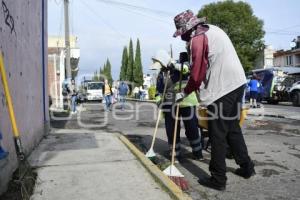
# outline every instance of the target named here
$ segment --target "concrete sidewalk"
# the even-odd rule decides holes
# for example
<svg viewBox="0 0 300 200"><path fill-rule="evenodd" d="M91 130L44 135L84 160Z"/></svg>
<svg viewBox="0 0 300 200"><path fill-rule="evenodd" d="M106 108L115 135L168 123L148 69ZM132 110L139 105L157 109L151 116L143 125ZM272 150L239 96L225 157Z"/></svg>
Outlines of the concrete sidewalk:
<svg viewBox="0 0 300 200"><path fill-rule="evenodd" d="M283 118L295 120L300 120L300 107L296 107L285 105L274 105L262 104L260 108L256 108L254 109L250 108L248 112L248 115L253 116L259 116L264 117L262 116L268 117Z"/></svg>
<svg viewBox="0 0 300 200"><path fill-rule="evenodd" d="M97 200L101 199L110 200L137 200L141 199L150 200L166 200L171 198L150 175L138 160L132 154L119 139L117 134L104 132L79 129L75 130L67 129L57 129L52 131L40 144L38 148L32 153L29 159L31 166L37 168L38 178L32 200L64 200L68 199L77 200Z"/></svg>

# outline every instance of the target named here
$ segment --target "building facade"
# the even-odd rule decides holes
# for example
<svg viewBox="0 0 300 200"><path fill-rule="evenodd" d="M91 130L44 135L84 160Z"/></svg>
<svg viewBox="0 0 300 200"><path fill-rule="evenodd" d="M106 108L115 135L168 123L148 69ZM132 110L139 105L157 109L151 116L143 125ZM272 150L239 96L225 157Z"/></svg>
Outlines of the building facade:
<svg viewBox="0 0 300 200"><path fill-rule="evenodd" d="M274 53L274 66L277 67L300 67L300 36L298 36L297 39L294 39L293 44L294 44L291 49L286 51L282 50L280 50Z"/></svg>
<svg viewBox="0 0 300 200"><path fill-rule="evenodd" d="M266 45L264 49L260 54L256 60L254 68L257 69L262 69L269 68L274 66L273 63L274 57L273 55L275 51L271 45Z"/></svg>
<svg viewBox="0 0 300 200"><path fill-rule="evenodd" d="M65 58L65 46L64 37L50 36L48 39L48 89L49 93L48 94L52 101L52 108L57 109L63 109L63 102L62 87L66 77ZM77 44L77 37L71 35L70 39L71 55L71 71L72 79L76 79L79 70L78 66L80 55L80 50Z"/></svg>
<svg viewBox="0 0 300 200"><path fill-rule="evenodd" d="M47 131L49 124L47 86L47 67L47 0L41 0L37 1L29 0L2 0L0 12L0 50L4 56L4 65L6 70L8 82L18 126L25 153L27 156L39 142ZM18 166L13 137L12 129L2 83L0 83L0 130L3 136L1 143L3 149L10 154L0 160L0 194L7 190L7 185L13 173Z"/></svg>

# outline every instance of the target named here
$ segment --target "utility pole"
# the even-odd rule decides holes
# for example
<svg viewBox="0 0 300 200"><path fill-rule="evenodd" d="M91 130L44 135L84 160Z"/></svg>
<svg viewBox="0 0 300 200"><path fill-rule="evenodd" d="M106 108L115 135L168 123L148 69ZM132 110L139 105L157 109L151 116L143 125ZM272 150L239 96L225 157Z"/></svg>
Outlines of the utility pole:
<svg viewBox="0 0 300 200"><path fill-rule="evenodd" d="M173 57L173 53L172 44L170 44L170 55L172 59Z"/></svg>
<svg viewBox="0 0 300 200"><path fill-rule="evenodd" d="M70 39L69 22L69 0L64 0L64 12L65 30L65 61L66 73L66 77L67 81L70 81L72 77L71 74L70 54Z"/></svg>

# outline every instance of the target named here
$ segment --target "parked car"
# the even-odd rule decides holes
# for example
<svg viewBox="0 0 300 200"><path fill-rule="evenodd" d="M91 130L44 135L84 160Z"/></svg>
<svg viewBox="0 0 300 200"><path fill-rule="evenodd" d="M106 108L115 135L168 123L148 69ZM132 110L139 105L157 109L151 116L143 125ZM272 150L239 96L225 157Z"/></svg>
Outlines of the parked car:
<svg viewBox="0 0 300 200"><path fill-rule="evenodd" d="M77 96L77 102L78 104L83 103L87 101L87 98L85 94L81 92L79 92Z"/></svg>
<svg viewBox="0 0 300 200"><path fill-rule="evenodd" d="M288 93L291 103L292 101L293 106L300 106L300 73L296 73L294 74L290 74L290 78L292 83L291 87L287 88L288 89Z"/></svg>

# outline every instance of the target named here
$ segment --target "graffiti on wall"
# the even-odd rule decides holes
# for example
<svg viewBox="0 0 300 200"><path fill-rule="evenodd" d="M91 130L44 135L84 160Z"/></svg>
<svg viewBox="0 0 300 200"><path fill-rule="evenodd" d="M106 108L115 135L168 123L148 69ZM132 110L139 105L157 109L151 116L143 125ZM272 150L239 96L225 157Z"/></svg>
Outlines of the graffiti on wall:
<svg viewBox="0 0 300 200"><path fill-rule="evenodd" d="M16 33L14 23L14 19L12 15L11 15L9 10L5 2L2 0L2 9L4 16L5 23L10 29L11 35L13 32L16 36Z"/></svg>

